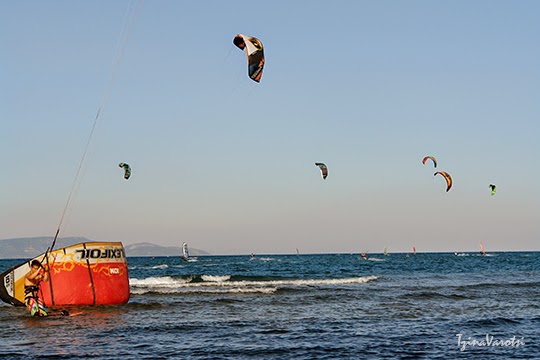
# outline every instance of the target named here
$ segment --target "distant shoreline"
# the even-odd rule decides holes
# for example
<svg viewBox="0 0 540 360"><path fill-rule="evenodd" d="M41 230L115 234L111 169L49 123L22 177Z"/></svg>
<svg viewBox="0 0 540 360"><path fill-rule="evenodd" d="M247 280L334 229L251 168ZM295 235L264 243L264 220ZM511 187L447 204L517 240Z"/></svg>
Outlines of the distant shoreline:
<svg viewBox="0 0 540 360"><path fill-rule="evenodd" d="M0 240L0 259L31 259L45 252L52 242L52 237L31 237L6 239ZM181 242L176 246L163 246L147 242L134 244L124 245L127 257L180 257L182 253ZM404 256L408 255L411 257L418 256L422 254L449 254L453 255L456 251L460 254L473 255L479 254L480 250L472 249L474 250L446 251L417 251L415 256L411 251L389 252L388 256ZM309 252L297 254L292 252L286 253L255 253L254 256L292 255L296 256L317 255L359 255L362 251L354 252ZM68 237L58 239L55 247L56 249L73 245L78 243L85 242L106 241L104 240L93 240L82 237ZM204 250L190 247L190 255L194 257L199 256L251 256L251 253L235 254L213 254ZM487 252L488 256L490 254L534 252L539 252L539 250L496 250ZM382 251L367 253L371 256L376 255L384 256Z"/></svg>
<svg viewBox="0 0 540 360"><path fill-rule="evenodd" d="M16 238L0 240L0 259L30 259L45 253L52 242L52 237L29 237L25 238ZM170 254L178 254L179 257L182 253L181 246L170 246L166 247L146 242L136 244L124 245L125 252L127 257L153 257L162 256L167 257L176 256ZM55 249L61 248L84 242L95 242L104 240L93 240L82 237L67 237L58 239L56 244ZM190 248L190 252L192 256L203 256L211 254L203 250L194 248Z"/></svg>

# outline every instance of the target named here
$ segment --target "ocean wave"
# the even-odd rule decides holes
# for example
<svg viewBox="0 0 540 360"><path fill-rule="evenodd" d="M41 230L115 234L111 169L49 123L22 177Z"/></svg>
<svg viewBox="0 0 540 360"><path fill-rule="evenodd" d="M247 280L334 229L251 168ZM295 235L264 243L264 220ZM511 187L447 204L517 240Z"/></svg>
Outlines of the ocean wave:
<svg viewBox="0 0 540 360"><path fill-rule="evenodd" d="M467 321L466 324L467 326L490 327L503 325L506 326L513 325L517 325L521 324L521 319L510 318L506 317L493 317L495 318L481 319L472 319Z"/></svg>
<svg viewBox="0 0 540 360"><path fill-rule="evenodd" d="M190 283L192 279L190 278L174 278L170 276L164 276L162 277L151 277L142 279L130 278L129 280L130 286L135 287L172 287Z"/></svg>
<svg viewBox="0 0 540 360"><path fill-rule="evenodd" d="M456 293L448 293L448 294L440 292L434 291L418 291L405 295L405 297L420 300L433 300L439 298L444 298L452 300L461 300L470 299L470 297L462 294Z"/></svg>
<svg viewBox="0 0 540 360"><path fill-rule="evenodd" d="M221 276L211 275L203 275L199 276L179 277L166 276L160 277L151 277L142 279L130 278L131 294L143 294L152 292L157 293L202 292L256 293L273 293L280 289L291 287L304 287L325 286L350 285L361 284L376 280L379 277L371 276L336 279L298 279L276 280L231 280L232 276L228 275Z"/></svg>
<svg viewBox="0 0 540 360"><path fill-rule="evenodd" d="M232 277L229 275L222 276L208 275L202 275L201 278L203 281L212 282L222 282L227 281Z"/></svg>
<svg viewBox="0 0 540 360"><path fill-rule="evenodd" d="M270 287L252 288L245 288L241 287L237 288L232 287L230 288L209 288L189 287L184 288L168 289L155 289L157 288L149 289L131 289L131 295L140 295L152 293L161 294L180 294L197 293L220 294L234 293L241 294L254 294L258 293L265 294L270 294L275 293L279 289Z"/></svg>
<svg viewBox="0 0 540 360"><path fill-rule="evenodd" d="M167 264L162 264L158 265L150 267L152 269L165 269L169 267L169 265Z"/></svg>
<svg viewBox="0 0 540 360"><path fill-rule="evenodd" d="M167 264L159 264L161 265L147 266L128 266L128 269L131 270L157 269L165 269L169 268L169 265ZM174 265L171 267L179 267Z"/></svg>
<svg viewBox="0 0 540 360"><path fill-rule="evenodd" d="M265 261L277 261L281 262L281 260L275 258L265 257L259 257L261 258L255 257L257 258L253 258L254 260Z"/></svg>

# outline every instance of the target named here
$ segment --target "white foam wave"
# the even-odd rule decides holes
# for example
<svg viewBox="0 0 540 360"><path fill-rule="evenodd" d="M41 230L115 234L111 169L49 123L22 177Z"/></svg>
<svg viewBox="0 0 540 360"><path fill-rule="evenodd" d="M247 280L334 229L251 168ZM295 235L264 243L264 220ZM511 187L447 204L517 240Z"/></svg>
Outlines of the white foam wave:
<svg viewBox="0 0 540 360"><path fill-rule="evenodd" d="M364 277L347 278L337 279L314 279L292 280L284 280L262 281L255 281L233 282L234 283L239 283L248 285L263 284L268 284L274 286L306 286L329 285L342 285L359 284L366 283L373 280L375 280L379 277L373 276L368 276Z"/></svg>
<svg viewBox="0 0 540 360"><path fill-rule="evenodd" d="M201 278L203 281L212 282L223 282L228 281L231 277L230 275L222 276L204 275L202 275Z"/></svg>
<svg viewBox="0 0 540 360"><path fill-rule="evenodd" d="M132 278L129 279L130 286L143 288L146 287L154 288L165 287L171 288L172 287L181 286L190 283L192 279L190 278L175 278L168 276L162 277L151 277L142 279Z"/></svg>
<svg viewBox="0 0 540 360"><path fill-rule="evenodd" d="M202 282L192 282L192 278L174 278L169 276L159 277L153 277L142 279L130 279L131 294L143 294L148 292L167 293L198 292L221 293L263 293L267 294L276 292L279 288L346 285L363 284L377 279L378 277L372 276L337 279L305 279L283 280L261 281L230 281L231 275L222 276L205 275L201 276Z"/></svg>
<svg viewBox="0 0 540 360"><path fill-rule="evenodd" d="M241 287L237 288L211 288L189 287L173 289L166 289L162 288L156 289L140 289L135 288L130 290L131 294L141 295L149 292L153 292L162 294L201 293L214 293L223 294L227 293L250 294L258 293L265 294L270 294L274 293L279 289L270 287L252 288L245 288Z"/></svg>
<svg viewBox="0 0 540 360"><path fill-rule="evenodd" d="M151 269L165 269L169 267L169 265L167 264L162 264L160 265L152 266Z"/></svg>

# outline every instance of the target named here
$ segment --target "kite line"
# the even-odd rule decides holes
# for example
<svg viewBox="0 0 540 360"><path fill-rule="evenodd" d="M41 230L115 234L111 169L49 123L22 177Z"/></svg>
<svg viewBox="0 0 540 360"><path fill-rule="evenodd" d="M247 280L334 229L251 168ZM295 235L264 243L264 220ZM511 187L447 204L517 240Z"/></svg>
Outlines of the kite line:
<svg viewBox="0 0 540 360"><path fill-rule="evenodd" d="M106 107L110 99L113 85L115 80L118 69L122 61L125 51L138 11L142 4L142 0L134 0L129 2L123 17L122 25L120 34L112 61L111 68L103 95L93 122L91 130L85 147L69 194L58 225L56 232L51 245L44 254L44 258L47 258L47 254L54 249L55 244L58 237L68 210L72 204L72 200L75 199L82 182L83 167L86 163L87 156L98 124L102 118Z"/></svg>

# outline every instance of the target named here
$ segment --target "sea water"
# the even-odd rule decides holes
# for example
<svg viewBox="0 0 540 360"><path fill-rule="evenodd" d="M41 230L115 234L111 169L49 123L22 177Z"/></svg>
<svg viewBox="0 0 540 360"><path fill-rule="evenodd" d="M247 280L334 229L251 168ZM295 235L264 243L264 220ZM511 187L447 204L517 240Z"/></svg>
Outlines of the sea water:
<svg viewBox="0 0 540 360"><path fill-rule="evenodd" d="M30 358L169 359L197 358L206 359L377 359L389 358L410 359L481 359L540 358L540 252L508 252L483 255L472 253L370 254L365 261L357 254L224 256L197 256L186 262L177 257L146 257L128 258L131 295L129 303L122 306L109 306L66 308L70 312L82 311L82 315L67 317L31 318L25 309L0 304L0 357L18 359ZM22 261L18 260L0 260L0 272Z"/></svg>

